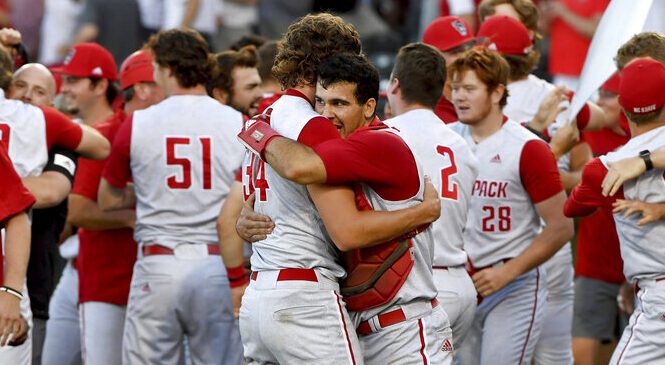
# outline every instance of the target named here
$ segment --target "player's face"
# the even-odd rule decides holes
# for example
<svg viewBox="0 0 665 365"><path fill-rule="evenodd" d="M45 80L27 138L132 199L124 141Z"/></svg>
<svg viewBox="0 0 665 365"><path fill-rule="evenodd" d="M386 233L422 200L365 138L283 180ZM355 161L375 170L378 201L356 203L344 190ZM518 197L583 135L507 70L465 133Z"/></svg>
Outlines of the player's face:
<svg viewBox="0 0 665 365"><path fill-rule="evenodd" d="M375 104L374 99L370 99L366 104L360 104L357 100L355 94L357 84L345 82L338 82L325 88L319 83L317 83L315 102L315 107L317 112L332 121L342 137L345 138L357 129L370 123L374 112Z"/></svg>
<svg viewBox="0 0 665 365"><path fill-rule="evenodd" d="M258 110L258 105L263 95L261 88L261 80L257 68L243 67L237 67L232 70L231 75L233 82L232 88L233 92L229 101L229 105L235 109L250 117L256 115Z"/></svg>
<svg viewBox="0 0 665 365"><path fill-rule="evenodd" d="M611 126L615 126L619 124L620 120L621 107L618 101L618 95L614 93L601 89L599 91L599 97L597 103L605 113L606 117L609 118Z"/></svg>
<svg viewBox="0 0 665 365"><path fill-rule="evenodd" d="M23 102L39 106L49 106L53 104L54 90L54 81L51 75L39 70L35 68L28 68L15 75L10 85L8 92L8 98L23 101Z"/></svg>
<svg viewBox="0 0 665 365"><path fill-rule="evenodd" d="M92 81L88 78L71 76L69 75L62 75L62 82L61 91L64 97L67 108L75 112L85 110L94 104L99 96L95 92L95 88L92 84Z"/></svg>
<svg viewBox="0 0 665 365"><path fill-rule="evenodd" d="M476 75L475 71L466 71L461 74L457 74L453 75L452 85L452 101L460 121L466 124L474 124L484 119L490 114L492 107L492 102L491 93L488 92L487 87Z"/></svg>

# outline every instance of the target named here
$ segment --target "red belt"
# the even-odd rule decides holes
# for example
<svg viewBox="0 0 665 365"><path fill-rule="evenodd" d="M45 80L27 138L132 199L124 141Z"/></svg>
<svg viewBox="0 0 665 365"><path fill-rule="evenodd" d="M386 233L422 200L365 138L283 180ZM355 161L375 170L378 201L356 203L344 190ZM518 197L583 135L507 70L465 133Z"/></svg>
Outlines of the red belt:
<svg viewBox="0 0 665 365"><path fill-rule="evenodd" d="M378 315L378 320L381 327L382 328L402 322L406 320L406 316L401 308L396 310L386 313ZM369 334L373 332L371 327L368 321L364 321L359 324L356 330L358 335L365 335ZM432 308L438 307L438 302L436 298L431 300L431 304Z"/></svg>
<svg viewBox="0 0 665 365"><path fill-rule="evenodd" d="M142 250L143 256L160 255L173 255L174 253L173 249L158 245L149 245L147 246L143 246ZM220 255L220 249L218 245L207 245L208 254L213 255Z"/></svg>
<svg viewBox="0 0 665 365"><path fill-rule="evenodd" d="M277 277L277 281L305 281L318 282L317 278L316 273L313 269L291 268L292 269L280 269ZM259 272L254 271L256 272L252 272L251 277L252 280L256 280L258 276Z"/></svg>

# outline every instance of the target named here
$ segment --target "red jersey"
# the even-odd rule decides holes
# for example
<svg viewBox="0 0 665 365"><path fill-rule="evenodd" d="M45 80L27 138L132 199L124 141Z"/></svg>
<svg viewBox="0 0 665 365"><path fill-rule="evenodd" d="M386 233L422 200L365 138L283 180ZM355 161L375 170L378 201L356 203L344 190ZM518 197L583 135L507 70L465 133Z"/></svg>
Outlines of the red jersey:
<svg viewBox="0 0 665 365"><path fill-rule="evenodd" d="M437 104L434 113L443 121L447 124L459 121L456 111L453 104L446 97L442 95Z"/></svg>
<svg viewBox="0 0 665 365"><path fill-rule="evenodd" d="M6 146L0 140L0 228L4 228L7 221L12 217L31 208L35 201L35 199L32 195L23 185L21 179L15 171L6 151ZM0 283L4 283L3 274L4 273L3 264L4 259L2 253L2 249L0 249Z"/></svg>
<svg viewBox="0 0 665 365"><path fill-rule="evenodd" d="M282 93L272 93L274 94L268 96L264 96L259 102L258 107L258 112L259 114L263 114L266 108L270 106L276 101L284 94Z"/></svg>
<svg viewBox="0 0 665 365"><path fill-rule="evenodd" d="M578 237L576 267L576 275L618 284L624 282L623 263L620 252L619 241L612 212L608 206L591 215L580 219L578 229ZM594 157L606 154L625 144L630 138L630 134L622 136L609 129L604 129L599 131L584 132L585 141L590 145Z"/></svg>
<svg viewBox="0 0 665 365"><path fill-rule="evenodd" d="M549 73L555 75L580 76L591 40L577 32L568 24L561 19L557 17L552 22L550 29L551 43L549 57ZM587 19L590 19L603 13L609 4L609 0L558 0L565 6L577 15Z"/></svg>
<svg viewBox="0 0 665 365"><path fill-rule="evenodd" d="M128 228L103 230L91 230L80 228L78 232L80 244L77 266L79 277L79 302L96 301L126 306L133 269L137 254L137 246L133 238L133 230ZM96 202L98 190L106 160L96 161L81 158L71 194L77 194ZM112 143L125 117L122 112L118 112L106 121L94 126Z"/></svg>

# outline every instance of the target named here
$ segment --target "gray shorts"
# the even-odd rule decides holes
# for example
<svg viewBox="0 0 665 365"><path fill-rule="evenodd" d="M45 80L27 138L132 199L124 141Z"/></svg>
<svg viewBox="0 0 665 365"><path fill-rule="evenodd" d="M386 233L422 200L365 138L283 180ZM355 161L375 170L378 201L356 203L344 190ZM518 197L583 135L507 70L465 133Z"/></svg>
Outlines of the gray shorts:
<svg viewBox="0 0 665 365"><path fill-rule="evenodd" d="M627 316L619 311L617 303L617 296L620 288L620 284L614 284L595 279L584 277L575 277L575 294L573 324L572 333L574 337L590 338L597 339L604 342L620 337L621 332L627 323Z"/></svg>

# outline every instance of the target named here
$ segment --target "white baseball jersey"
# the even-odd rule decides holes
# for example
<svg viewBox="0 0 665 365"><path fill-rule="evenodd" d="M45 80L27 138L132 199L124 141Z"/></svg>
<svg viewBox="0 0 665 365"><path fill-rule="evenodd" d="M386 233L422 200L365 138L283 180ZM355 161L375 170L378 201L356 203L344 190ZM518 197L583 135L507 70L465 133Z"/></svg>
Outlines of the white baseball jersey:
<svg viewBox="0 0 665 365"><path fill-rule="evenodd" d="M0 89L0 138L8 147L8 152L17 173L22 177L40 175L48 160L48 154L46 136L46 124L43 112L38 108L20 101L5 99L4 92Z"/></svg>
<svg viewBox="0 0 665 365"><path fill-rule="evenodd" d="M431 110L417 109L385 121L385 124L398 130L400 135L410 147L417 160L422 166L425 174L429 176L433 184L437 189L441 198L441 217L432 224L432 233L435 240L433 266L457 266L466 264L467 256L463 248L463 233L466 222L472 187L478 174L478 163L466 141L448 127Z"/></svg>
<svg viewBox="0 0 665 365"><path fill-rule="evenodd" d="M306 187L287 180L281 177L269 166L246 152L243 164L243 188L246 194L255 187L256 200L254 208L256 212L269 216L275 224L274 231L264 240L252 243L253 253L251 259L252 271L275 270L289 268L318 268L329 278L341 278L345 276L345 272L338 262L336 250L332 244L317 210L310 198ZM271 112L270 122L273 129L282 135L293 140L298 140L302 130L314 118L322 118L303 95L289 90L269 108Z"/></svg>
<svg viewBox="0 0 665 365"><path fill-rule="evenodd" d="M228 193L243 155L243 148L235 137L242 127L242 114L229 107L221 104L208 96L190 95L177 95L168 98L156 105L134 113L131 132L130 164L137 200L135 238L137 242L156 244L172 248L180 244L216 244L218 240L215 223L221 207Z"/></svg>
<svg viewBox="0 0 665 365"><path fill-rule="evenodd" d="M529 123L537 113L540 106L548 95L556 86L534 75L530 75L525 79L509 83L507 87L509 95L507 100L507 104L502 111L507 117L520 123ZM561 125L567 121L568 112L562 112L557 115L555 122L556 125Z"/></svg>
<svg viewBox="0 0 665 365"><path fill-rule="evenodd" d="M622 212L614 214L624 266L624 275L629 282L633 282L637 279L655 279L665 277L665 246L662 241L665 236L665 221L659 220L644 226L638 226L636 222L643 217L639 214L633 214L625 218ZM658 169L654 169L633 180L628 181L623 184L623 192L625 199L643 201L649 203L665 203L665 171ZM665 127L660 127L635 137L634 137L616 151L600 157L601 162L607 167L609 163L626 158L637 156L640 151L647 150L653 151L665 146Z"/></svg>
<svg viewBox="0 0 665 365"><path fill-rule="evenodd" d="M469 126L456 122L449 126L465 139L478 160L480 165L479 173L473 186L464 238L464 246L474 266L481 267L490 265L500 260L516 257L524 251L541 231L541 220L521 180L520 163L523 148L529 141L540 141L538 137L513 120L507 120L499 130L479 143L474 143Z"/></svg>

